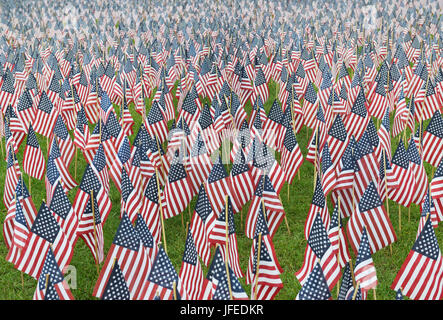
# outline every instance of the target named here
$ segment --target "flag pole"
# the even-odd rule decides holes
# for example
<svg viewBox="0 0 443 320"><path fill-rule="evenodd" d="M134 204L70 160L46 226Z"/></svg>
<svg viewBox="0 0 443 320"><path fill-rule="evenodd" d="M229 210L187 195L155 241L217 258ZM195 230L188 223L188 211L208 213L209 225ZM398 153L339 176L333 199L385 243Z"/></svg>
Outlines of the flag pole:
<svg viewBox="0 0 443 320"><path fill-rule="evenodd" d="M360 284L360 281L358 281L356 287L355 287L353 295L352 300L355 300L356 296L357 295Z"/></svg>
<svg viewBox="0 0 443 320"><path fill-rule="evenodd" d="M98 259L99 259L98 254L98 244L96 231L95 214L94 198L93 194L93 190L90 191L91 195L91 203L93 219L93 226L94 244L94 248L97 259L96 258L96 263L97 273L100 274L99 270L99 266Z"/></svg>
<svg viewBox="0 0 443 320"><path fill-rule="evenodd" d="M262 232L259 233L257 258L256 267L255 283L254 288L254 294L255 300L258 300L258 285L259 269L261 250L261 246Z"/></svg>
<svg viewBox="0 0 443 320"><path fill-rule="evenodd" d="M225 200L225 222L226 226L225 229L225 237L226 237L225 241L226 245L225 252L225 265L227 276L228 285L230 296L230 300L234 300L233 299L231 284L229 270L228 262L229 252L229 247L228 228L228 195L226 195Z"/></svg>
<svg viewBox="0 0 443 320"><path fill-rule="evenodd" d="M337 262L340 268L340 245L341 229L341 225L340 227L341 221L341 215L340 200L340 196L338 196L338 235L339 239L338 242L337 261ZM337 297L338 299L340 288L339 284L340 282L340 278L337 282Z"/></svg>
<svg viewBox="0 0 443 320"><path fill-rule="evenodd" d="M288 232L289 235L291 235L291 234L288 222L286 215L285 213L284 217ZM279 195L280 202L282 202L281 200L281 196Z"/></svg>
<svg viewBox="0 0 443 320"><path fill-rule="evenodd" d="M315 153L314 170L314 192L315 190L315 189L318 177L317 167L318 155L317 157L318 151L318 141L319 131L319 127L317 127L316 132L316 140Z"/></svg>
<svg viewBox="0 0 443 320"><path fill-rule="evenodd" d="M163 238L165 252L167 253L166 237L165 233L164 220L164 216L161 198L160 195L160 188L158 174L158 170L155 166L156 179L157 187L158 198L160 209L161 222Z"/></svg>

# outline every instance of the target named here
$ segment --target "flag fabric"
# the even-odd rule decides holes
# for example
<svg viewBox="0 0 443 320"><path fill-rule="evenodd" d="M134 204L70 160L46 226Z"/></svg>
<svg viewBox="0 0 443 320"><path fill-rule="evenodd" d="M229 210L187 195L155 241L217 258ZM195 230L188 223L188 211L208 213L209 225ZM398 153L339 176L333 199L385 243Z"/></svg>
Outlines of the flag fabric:
<svg viewBox="0 0 443 320"><path fill-rule="evenodd" d="M317 213L320 213L320 216L323 222L324 227L328 229L330 222L330 217L327 205L326 204L326 199L321 182L321 179L316 179L316 183L309 211L305 222L304 231L305 239L308 240L313 225L317 215Z"/></svg>
<svg viewBox="0 0 443 320"><path fill-rule="evenodd" d="M209 265L211 252L210 251L210 243L209 239L210 233L214 225L216 218L217 218L213 210L207 194L205 185L203 183L200 187L197 199L195 206L194 213L191 219L190 228L191 231L194 236L194 240L197 252L206 266Z"/></svg>
<svg viewBox="0 0 443 320"><path fill-rule="evenodd" d="M23 156L23 168L24 172L34 178L40 180L43 178L45 170L45 160L41 149L34 131L31 124L28 130L26 145Z"/></svg>
<svg viewBox="0 0 443 320"><path fill-rule="evenodd" d="M402 139L400 141L395 152L391 162L391 172L390 174L394 182L388 183L388 198L392 200L405 207L409 207L412 202L413 190L410 186L414 184L414 179L412 171L410 164L409 158Z"/></svg>
<svg viewBox="0 0 443 320"><path fill-rule="evenodd" d="M437 110L433 115L426 129L423 134L423 160L435 167L437 167L443 154L443 119L441 115L440 111Z"/></svg>
<svg viewBox="0 0 443 320"><path fill-rule="evenodd" d="M183 162L183 149L177 150L173 159L172 159L170 168L164 190L165 203L164 210L166 219L171 218L183 212L190 202L192 198L192 191L190 188L189 175Z"/></svg>
<svg viewBox="0 0 443 320"><path fill-rule="evenodd" d="M343 268L351 259L347 240L346 239L343 228L341 208L339 208L338 200L335 205L334 210L331 217L331 222L328 231L328 235L333 249L337 257L337 260L339 264L340 268Z"/></svg>
<svg viewBox="0 0 443 320"><path fill-rule="evenodd" d="M214 245L218 244L221 246L223 259L228 261L229 264L232 268L237 278L241 278L244 276L240 266L236 231L234 218L234 214L231 200L229 196L226 196L225 200L225 204L219 214L209 235L209 242Z"/></svg>
<svg viewBox="0 0 443 320"><path fill-rule="evenodd" d="M114 280L114 273L115 265L118 265L121 274L120 278L123 279L127 286L127 292L126 296L130 296L131 299L138 297L146 282L149 271L148 256L143 248L142 241L139 235L129 219L126 212L122 217L110 248L107 255L106 259L94 288L93 295L101 298L106 294L109 282Z"/></svg>
<svg viewBox="0 0 443 320"><path fill-rule="evenodd" d="M356 211L351 216L347 225L347 235L354 253L357 253L363 232L363 228L365 228L368 236L372 254L391 244L397 240L396 235L389 218L378 194L376 185L372 182L371 182L363 194L360 201L356 206Z"/></svg>
<svg viewBox="0 0 443 320"><path fill-rule="evenodd" d="M207 300L210 296L210 291L211 287L207 279L205 279L203 275L203 271L199 260L197 251L193 237L193 234L189 228L185 244L185 250L183 255L181 267L179 273L179 277L183 284L184 289L186 292L190 300Z"/></svg>
<svg viewBox="0 0 443 320"><path fill-rule="evenodd" d="M37 287L34 293L33 300L75 300L64 277L56 261L52 248L49 248L40 275L38 279Z"/></svg>
<svg viewBox="0 0 443 320"><path fill-rule="evenodd" d="M327 283L330 291L340 279L341 273L335 250L333 248L326 228L319 213L317 213L314 219L309 235L304 257L303 265L295 274L301 285L304 286L308 280L310 274L317 264L319 264L323 272L323 276Z"/></svg>
<svg viewBox="0 0 443 320"><path fill-rule="evenodd" d="M375 266L372 259L370 246L369 241L365 227L363 227L362 235L360 240L354 273L355 281L359 284L359 288L362 292L366 292L371 289L375 289L378 283Z"/></svg>
<svg viewBox="0 0 443 320"><path fill-rule="evenodd" d="M206 278L211 284L211 295L210 300L247 300L249 299L241 284L229 264L223 257L221 246L217 245L212 261L207 273Z"/></svg>
<svg viewBox="0 0 443 320"><path fill-rule="evenodd" d="M48 250L52 247L53 252L57 263L62 271L65 266L69 265L73 252L72 244L63 231L53 214L44 202L42 202L38 213L30 229L30 233L21 255L14 267L36 279L40 277L41 273L46 257Z"/></svg>
<svg viewBox="0 0 443 320"><path fill-rule="evenodd" d="M161 300L173 300L176 295L177 300L189 300L188 296L185 290L184 285L174 268L168 256L162 246L160 246L157 254L153 262L152 267L144 284L140 292L140 300L153 300L157 294Z"/></svg>
<svg viewBox="0 0 443 320"><path fill-rule="evenodd" d="M258 300L273 300L283 286L280 276L283 271L278 262L273 244L268 229L264 209L262 205L257 219L254 240L251 249L246 277L246 283L251 285L251 298Z"/></svg>
<svg viewBox="0 0 443 320"><path fill-rule="evenodd" d="M319 262L317 262L312 270L309 275L304 284L298 293L295 300L331 300L332 296L327 282L325 278L324 274Z"/></svg>
<svg viewBox="0 0 443 320"><path fill-rule="evenodd" d="M401 289L404 295L414 300L440 300L442 297L442 281L443 277L442 272L442 260L441 253L431 220L428 218L424 227L398 272L391 286L391 290L396 290Z"/></svg>

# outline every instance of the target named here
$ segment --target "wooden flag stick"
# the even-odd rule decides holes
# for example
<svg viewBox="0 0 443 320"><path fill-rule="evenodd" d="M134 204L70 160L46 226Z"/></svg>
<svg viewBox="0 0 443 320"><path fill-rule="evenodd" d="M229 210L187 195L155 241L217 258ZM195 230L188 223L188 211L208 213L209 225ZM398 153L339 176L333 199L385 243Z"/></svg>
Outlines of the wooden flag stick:
<svg viewBox="0 0 443 320"><path fill-rule="evenodd" d="M258 300L258 285L259 269L261 250L261 246L262 232L259 233L258 242L258 250L257 255L256 270L255 281L254 290L254 294L255 300Z"/></svg>
<svg viewBox="0 0 443 320"><path fill-rule="evenodd" d="M402 205L398 204L398 212L399 228L399 232L401 232L401 206Z"/></svg>
<svg viewBox="0 0 443 320"><path fill-rule="evenodd" d="M340 267L340 245L341 229L341 225L340 227L341 222L341 218L340 203L340 197L338 197L338 235L339 239L338 242L337 261L337 262ZM340 278L337 283L337 297L339 296L340 286L339 287Z"/></svg>
<svg viewBox="0 0 443 320"><path fill-rule="evenodd" d="M360 284L360 281L358 281L356 287L355 287L353 295L352 300L355 300L356 296L357 295Z"/></svg>
<svg viewBox="0 0 443 320"><path fill-rule="evenodd" d="M376 288L373 288L374 301L375 300L377 300L376 293Z"/></svg>
<svg viewBox="0 0 443 320"><path fill-rule="evenodd" d="M94 244L94 248L97 259L96 258L96 263L97 273L100 274L99 270L98 255L98 244L96 230L95 217L94 198L93 194L93 190L91 190L91 199L92 213L93 217L92 218L93 222L93 226Z"/></svg>
<svg viewBox="0 0 443 320"><path fill-rule="evenodd" d="M228 262L229 252L229 247L228 228L228 195L226 195L225 202L225 224L226 222L225 232L226 238L225 243L226 241L225 250L225 265L227 276L228 285L230 296L230 300L233 300L232 290L231 286L229 270Z"/></svg>
<svg viewBox="0 0 443 320"><path fill-rule="evenodd" d="M75 147L75 163L74 176L76 180L77 178L77 157L78 151L77 153L78 149L76 145Z"/></svg>
<svg viewBox="0 0 443 320"><path fill-rule="evenodd" d="M317 126L316 135L316 140L315 153L314 170L314 192L315 190L315 189L318 177L317 168L318 155L317 157L318 149L318 143L319 129Z"/></svg>
<svg viewBox="0 0 443 320"><path fill-rule="evenodd" d="M288 222L286 215L285 213L284 217L288 232L289 235L291 235L291 234ZM280 195L279 194L280 202L282 202L281 199Z"/></svg>
<svg viewBox="0 0 443 320"><path fill-rule="evenodd" d="M45 289L45 297L46 295L48 290L49 280L49 274L46 274Z"/></svg>
<svg viewBox="0 0 443 320"><path fill-rule="evenodd" d="M174 300L177 300L176 287L176 282L174 279L173 284L173 296Z"/></svg>
<svg viewBox="0 0 443 320"><path fill-rule="evenodd" d="M160 212L162 231L163 236L164 248L165 252L167 253L166 237L165 233L164 220L164 216L161 198L160 195L160 188L158 174L158 170L159 169L155 168L156 180L157 185L158 199L160 208Z"/></svg>

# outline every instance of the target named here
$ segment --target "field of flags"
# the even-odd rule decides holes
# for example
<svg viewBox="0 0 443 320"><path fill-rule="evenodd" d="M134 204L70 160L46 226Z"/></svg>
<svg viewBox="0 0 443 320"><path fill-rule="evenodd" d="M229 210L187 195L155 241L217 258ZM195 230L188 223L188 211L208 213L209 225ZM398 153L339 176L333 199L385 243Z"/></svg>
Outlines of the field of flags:
<svg viewBox="0 0 443 320"><path fill-rule="evenodd" d="M3 1L0 6L0 131L1 143L0 182L2 241L0 248L0 299L207 300L441 300L443 296L443 262L441 252L443 209L443 38L440 1L427 0L390 3L371 1L193 1L53 1L33 0L22 3Z"/></svg>

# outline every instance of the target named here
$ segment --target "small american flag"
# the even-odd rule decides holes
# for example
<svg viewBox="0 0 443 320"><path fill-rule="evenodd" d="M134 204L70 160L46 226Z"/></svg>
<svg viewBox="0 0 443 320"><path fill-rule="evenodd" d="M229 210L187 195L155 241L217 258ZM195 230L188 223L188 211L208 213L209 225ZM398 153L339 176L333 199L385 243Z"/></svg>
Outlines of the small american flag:
<svg viewBox="0 0 443 320"><path fill-rule="evenodd" d="M425 225L404 262L401 268L397 274L391 286L391 290L397 290L401 288L402 293L411 299L418 300L438 300L442 299L443 291L437 289L442 287L442 281L443 277L442 270L442 258L441 253L431 220L428 218Z"/></svg>
<svg viewBox="0 0 443 320"><path fill-rule="evenodd" d="M359 288L361 288L362 292L366 292L371 289L375 288L377 286L378 282L376 271L371 255L371 250L370 246L369 241L365 227L363 227L362 235L360 240L354 273L355 281L359 284Z"/></svg>
<svg viewBox="0 0 443 320"><path fill-rule="evenodd" d="M211 283L212 287L211 294L211 300L247 300L248 296L242 287L241 284L233 271L230 267L229 263L226 264L221 253L223 249L218 245L214 254L212 262L208 270L206 277Z"/></svg>
<svg viewBox="0 0 443 320"><path fill-rule="evenodd" d="M315 266L309 274L304 284L297 295L295 300L331 300L332 296L327 282L325 278L324 274L319 262L316 262Z"/></svg>
<svg viewBox="0 0 443 320"><path fill-rule="evenodd" d="M33 300L75 300L69 288L69 286L65 280L61 270L57 263L56 259L52 250L52 248L49 248L41 272L40 276L38 279L37 287L34 293Z"/></svg>
<svg viewBox="0 0 443 320"><path fill-rule="evenodd" d="M42 202L41 206L32 226L31 227L29 236L21 255L15 266L18 270L27 274L36 279L40 277L41 273L48 250L52 247L56 261L60 268L62 269L69 264L73 253L73 246L58 223L56 219L44 202Z"/></svg>
<svg viewBox="0 0 443 320"><path fill-rule="evenodd" d="M318 262L324 274L325 278L330 290L334 287L340 278L340 273L341 273L335 250L333 248L326 228L319 213L317 213L314 219L312 227L309 235L304 257L304 262L302 267L295 274L301 285L304 286L308 280L310 274L317 263Z"/></svg>
<svg viewBox="0 0 443 320"><path fill-rule="evenodd" d="M365 226L368 236L372 254L378 251L396 241L397 238L389 218L378 194L375 184L371 182L365 191L360 201L356 207L357 209L351 216L348 222L347 229L348 238L355 253L358 253L358 247L360 243L363 230Z"/></svg>
<svg viewBox="0 0 443 320"><path fill-rule="evenodd" d="M153 300L157 294L161 300L172 300L176 295L178 300L187 300L188 296L182 282L174 268L169 258L164 249L160 246L147 279L144 284L140 292L140 299L145 300Z"/></svg>
<svg viewBox="0 0 443 320"><path fill-rule="evenodd" d="M37 137L31 125L30 124L28 131L26 145L23 156L23 168L24 172L34 178L40 180L43 178L45 170L45 160L42 151L38 142Z"/></svg>
<svg viewBox="0 0 443 320"><path fill-rule="evenodd" d="M184 289L187 294L189 299L194 300L206 300L210 297L211 293L211 287L208 280L204 278L203 273L198 256L197 250L195 244L193 234L189 228L185 244L185 250L183 255L181 268L179 273L179 277L183 284Z"/></svg>

